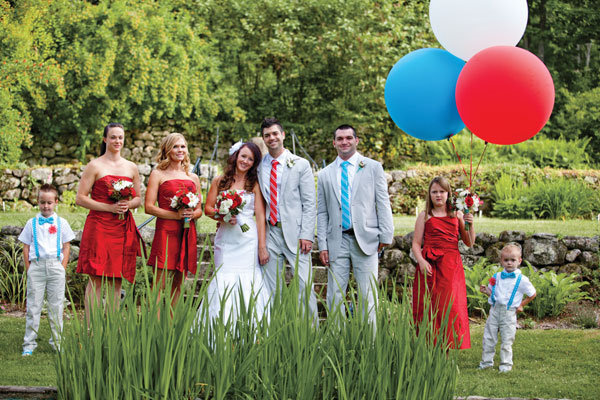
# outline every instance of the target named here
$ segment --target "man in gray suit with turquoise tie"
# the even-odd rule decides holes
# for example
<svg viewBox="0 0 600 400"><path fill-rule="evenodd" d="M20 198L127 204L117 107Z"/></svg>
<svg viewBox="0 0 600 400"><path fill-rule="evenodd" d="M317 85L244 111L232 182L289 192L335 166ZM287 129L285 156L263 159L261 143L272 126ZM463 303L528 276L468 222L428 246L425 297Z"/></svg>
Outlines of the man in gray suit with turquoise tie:
<svg viewBox="0 0 600 400"><path fill-rule="evenodd" d="M261 163L259 173L259 183L266 202L266 214L268 230L267 237L267 249L269 253L269 261L263 266L264 278L272 294L276 291L278 278L282 289L284 288L284 268L286 259L295 272L296 262L299 281L300 299L303 305L307 286L309 292L308 309L317 322L317 303L313 287L312 276L311 252L313 244L316 219L316 201L314 177L309 163L306 159L296 156L284 148L285 133L281 124L276 118L264 118L261 127L261 133L268 150Z"/></svg>
<svg viewBox="0 0 600 400"><path fill-rule="evenodd" d="M327 305L330 311L338 307L344 310L344 301L349 278L351 264L363 303L367 308L369 321L374 324L377 299L378 252L393 241L393 219L389 199L387 182L381 163L361 155L356 151L359 140L353 127L349 125L341 125L335 130L333 144L338 154L335 161L318 173L318 210L317 237L321 262L328 267Z"/></svg>

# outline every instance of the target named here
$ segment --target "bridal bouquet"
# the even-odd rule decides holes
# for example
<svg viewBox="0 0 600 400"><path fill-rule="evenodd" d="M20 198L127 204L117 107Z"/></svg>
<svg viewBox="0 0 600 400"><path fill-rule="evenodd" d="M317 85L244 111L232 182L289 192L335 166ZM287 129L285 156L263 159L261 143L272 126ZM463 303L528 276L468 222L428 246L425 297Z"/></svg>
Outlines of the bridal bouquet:
<svg viewBox="0 0 600 400"><path fill-rule="evenodd" d="M112 180L108 192L109 198L117 202L123 199L129 199L136 195L135 189L133 187L133 182L125 180ZM119 213L119 219L124 219L124 215Z"/></svg>
<svg viewBox="0 0 600 400"><path fill-rule="evenodd" d="M461 211L466 214L470 213L470 212L474 213L479 210L479 206L483 204L479 197L475 193L471 193L469 189L457 189L454 194L454 208ZM469 222L465 222L465 228L467 231L471 228Z"/></svg>
<svg viewBox="0 0 600 400"><path fill-rule="evenodd" d="M184 208L189 208L194 209L198 204L200 200L198 195L192 191L185 187L183 187L176 191L174 196L171 198L170 207L175 210L178 210ZM184 223L183 228L189 228L190 217L184 218Z"/></svg>
<svg viewBox="0 0 600 400"><path fill-rule="evenodd" d="M241 195L238 191L234 190L228 190L220 193L217 197L215 206L216 210L216 213L223 217L224 222L229 222L233 216L238 215L244 207L245 203ZM246 232L249 230L249 226L244 223L241 227L242 232Z"/></svg>

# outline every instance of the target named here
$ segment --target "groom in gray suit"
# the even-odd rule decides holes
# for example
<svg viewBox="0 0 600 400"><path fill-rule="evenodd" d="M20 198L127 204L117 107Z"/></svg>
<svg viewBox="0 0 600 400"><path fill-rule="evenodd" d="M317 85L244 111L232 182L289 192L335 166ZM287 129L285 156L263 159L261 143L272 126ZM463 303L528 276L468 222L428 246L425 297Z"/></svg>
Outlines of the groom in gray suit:
<svg viewBox="0 0 600 400"><path fill-rule="evenodd" d="M285 133L281 124L276 118L264 118L261 127L261 134L268 151L261 163L259 173L259 181L261 190L266 202L266 214L268 230L267 237L267 249L269 253L269 260L263 267L265 280L271 292L276 292L278 278L282 289L284 285L284 268L286 259L294 271L297 262L301 305L305 300L306 287L309 287L308 309L317 322L317 304L312 279L311 251L313 246L316 217L316 202L314 175L308 161L289 152L283 145Z"/></svg>
<svg viewBox="0 0 600 400"><path fill-rule="evenodd" d="M393 219L389 199L387 183L382 166L379 162L361 155L356 151L359 140L353 127L349 125L341 125L334 132L333 146L337 150L338 158L318 173L318 213L317 236L321 262L328 267L327 304L330 311L340 306L344 310L344 301L349 277L351 263L358 288L371 323L375 323L375 311L377 300L378 253L393 240Z"/></svg>

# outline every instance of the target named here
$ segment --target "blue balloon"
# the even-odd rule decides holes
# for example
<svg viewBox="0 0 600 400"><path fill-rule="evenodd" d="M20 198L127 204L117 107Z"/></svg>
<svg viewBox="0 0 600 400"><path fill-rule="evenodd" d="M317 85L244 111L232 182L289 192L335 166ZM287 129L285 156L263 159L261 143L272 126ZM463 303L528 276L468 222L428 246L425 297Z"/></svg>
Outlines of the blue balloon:
<svg viewBox="0 0 600 400"><path fill-rule="evenodd" d="M401 58L393 67L388 75L385 86L385 103L391 118L399 128L410 135L419 139L433 141L446 139L461 131L465 126L460 117L457 108L455 98L455 92L457 80L465 62L445 50L432 48L427 48L414 51Z"/></svg>

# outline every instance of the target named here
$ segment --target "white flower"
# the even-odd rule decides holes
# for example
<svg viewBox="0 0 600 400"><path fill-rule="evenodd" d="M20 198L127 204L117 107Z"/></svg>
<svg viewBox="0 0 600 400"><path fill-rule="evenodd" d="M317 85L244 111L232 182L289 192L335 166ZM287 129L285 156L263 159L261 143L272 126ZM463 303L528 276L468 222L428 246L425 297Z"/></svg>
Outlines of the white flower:
<svg viewBox="0 0 600 400"><path fill-rule="evenodd" d="M188 205L189 208L194 208L198 205L199 201L199 197L194 193L190 192L188 192L186 196L187 196L190 201Z"/></svg>
<svg viewBox="0 0 600 400"><path fill-rule="evenodd" d="M292 168L295 164L296 160L295 158L288 158L286 162L288 168Z"/></svg>
<svg viewBox="0 0 600 400"><path fill-rule="evenodd" d="M232 155L238 150L242 147L243 143L241 140L231 146L229 150L229 154L230 156Z"/></svg>
<svg viewBox="0 0 600 400"><path fill-rule="evenodd" d="M170 206L171 208L176 209L178 204L178 198L177 196L173 196L171 199Z"/></svg>
<svg viewBox="0 0 600 400"><path fill-rule="evenodd" d="M231 214L226 214L223 218L223 219L225 222L229 222L230 221L232 217Z"/></svg>
<svg viewBox="0 0 600 400"><path fill-rule="evenodd" d="M457 209L462 211L466 208L466 204L465 203L464 198L460 197L456 199L456 207Z"/></svg>
<svg viewBox="0 0 600 400"><path fill-rule="evenodd" d="M229 213L230 208L233 204L233 201L230 199L226 199L221 202L219 210L219 214L220 214L224 215Z"/></svg>
<svg viewBox="0 0 600 400"><path fill-rule="evenodd" d="M120 180L116 182L115 181L114 188L116 191L120 191L128 187L132 187L133 185L133 183L128 181L122 180Z"/></svg>

